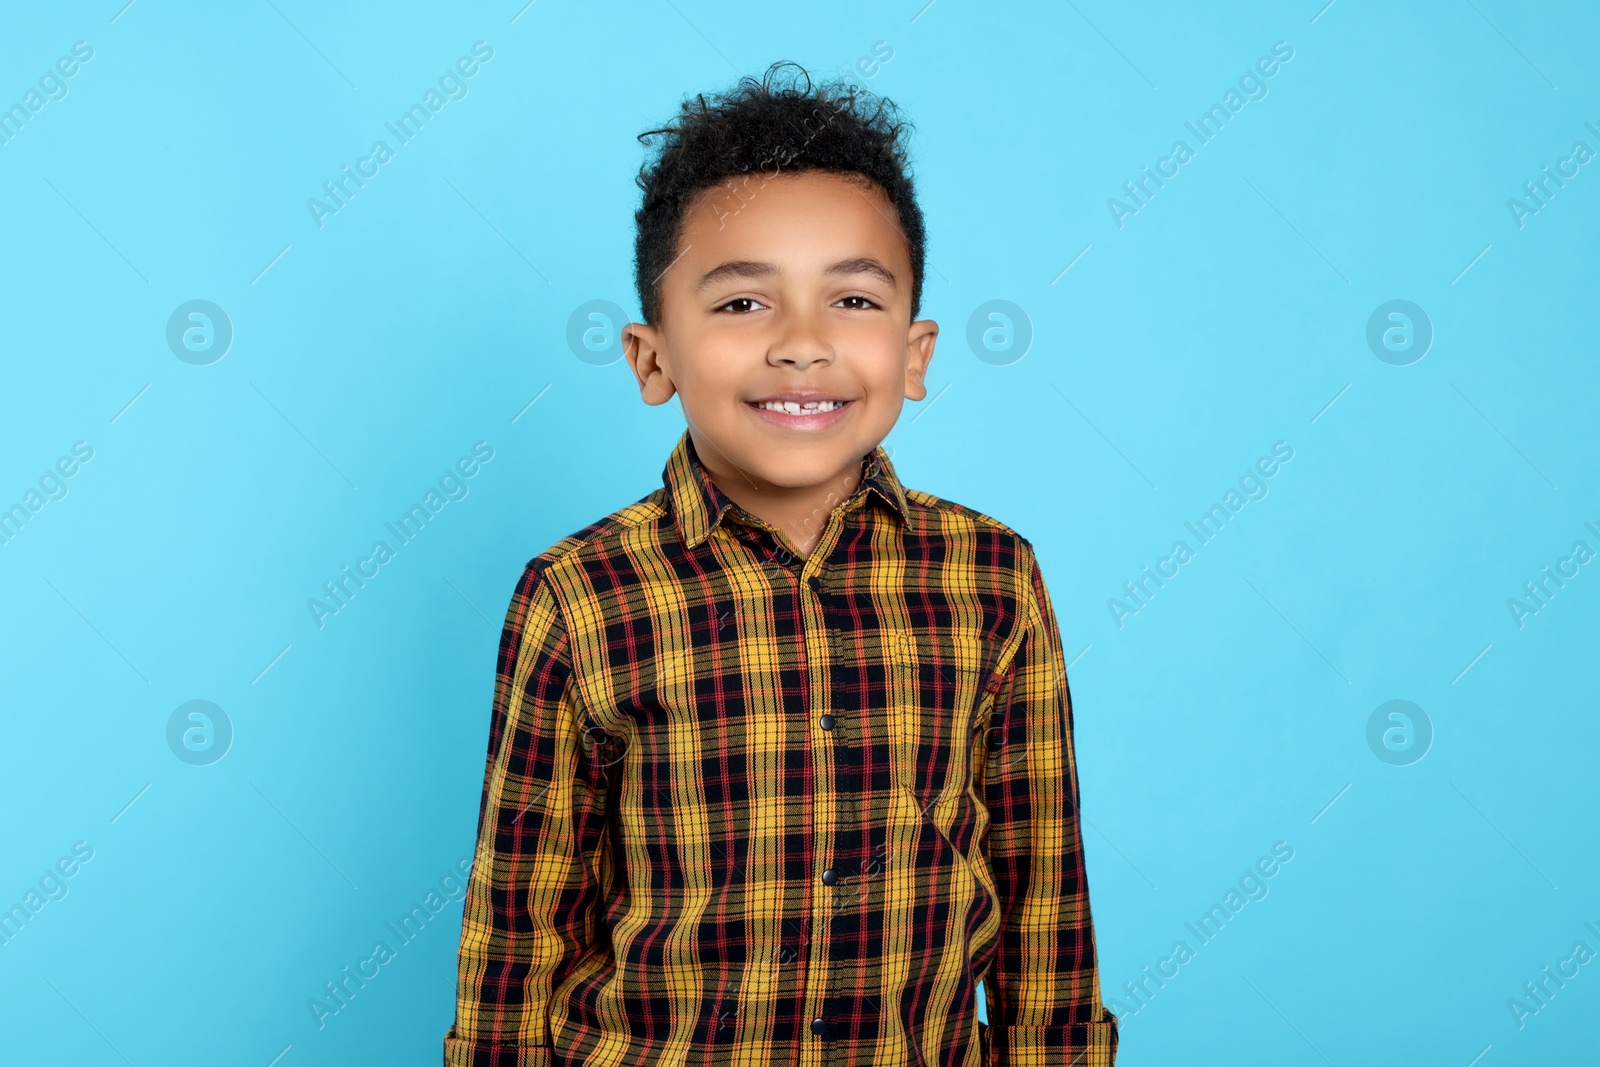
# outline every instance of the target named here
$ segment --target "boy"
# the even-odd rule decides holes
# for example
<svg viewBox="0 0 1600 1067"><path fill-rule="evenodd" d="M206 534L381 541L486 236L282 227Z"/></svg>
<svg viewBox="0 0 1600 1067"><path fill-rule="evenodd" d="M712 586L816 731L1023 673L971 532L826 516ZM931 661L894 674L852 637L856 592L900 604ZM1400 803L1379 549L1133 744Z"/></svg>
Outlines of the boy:
<svg viewBox="0 0 1600 1067"><path fill-rule="evenodd" d="M456 1020L445 1040L445 1062L458 1065L905 1064L1111 1067L1118 1020L1102 1006L1079 830L1071 709L1057 625L1030 542L994 519L900 484L882 444L906 399L921 400L938 325L918 318L925 238L895 107L853 88L784 81L782 63L720 97L686 101L655 156L641 171L635 266L644 321L625 328L625 353L647 404L679 397L688 425L666 463L662 488L556 544L529 563L511 601L502 638L475 863L465 906ZM990 1026L978 1026L975 986L983 979Z"/></svg>

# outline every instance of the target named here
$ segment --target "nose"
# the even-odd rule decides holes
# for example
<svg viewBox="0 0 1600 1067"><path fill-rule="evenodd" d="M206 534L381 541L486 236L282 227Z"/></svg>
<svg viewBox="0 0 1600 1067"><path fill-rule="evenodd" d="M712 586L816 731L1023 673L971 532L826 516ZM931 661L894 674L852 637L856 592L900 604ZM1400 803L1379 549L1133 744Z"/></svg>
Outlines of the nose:
<svg viewBox="0 0 1600 1067"><path fill-rule="evenodd" d="M835 355L825 325L818 313L804 309L790 308L780 312L776 322L776 332L768 351L768 364L802 370L815 363L830 363Z"/></svg>

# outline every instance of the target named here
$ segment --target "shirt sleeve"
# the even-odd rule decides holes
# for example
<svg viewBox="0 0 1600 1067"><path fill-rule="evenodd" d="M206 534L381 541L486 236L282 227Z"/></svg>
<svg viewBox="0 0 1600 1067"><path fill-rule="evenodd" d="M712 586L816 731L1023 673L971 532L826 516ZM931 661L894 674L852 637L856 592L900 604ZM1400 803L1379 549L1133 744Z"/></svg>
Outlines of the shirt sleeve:
<svg viewBox="0 0 1600 1067"><path fill-rule="evenodd" d="M475 856L464 904L455 1018L443 1041L446 1067L545 1067L552 1062L549 1020L551 997L594 941L601 885L607 883L605 760L594 753L606 738L587 726L574 678L568 636L556 598L532 563L515 590L502 632Z"/></svg>
<svg viewBox="0 0 1600 1067"><path fill-rule="evenodd" d="M1113 1067L1118 1041L1117 1017L1102 1004L1079 820L1079 798L1072 734L1073 719L1060 634L1038 564L1030 552L1031 585L1023 599L1023 636L995 694L983 775L985 801L990 814L988 838L989 864L998 892L1001 914L1000 945L985 982L991 1052L988 1067Z"/></svg>

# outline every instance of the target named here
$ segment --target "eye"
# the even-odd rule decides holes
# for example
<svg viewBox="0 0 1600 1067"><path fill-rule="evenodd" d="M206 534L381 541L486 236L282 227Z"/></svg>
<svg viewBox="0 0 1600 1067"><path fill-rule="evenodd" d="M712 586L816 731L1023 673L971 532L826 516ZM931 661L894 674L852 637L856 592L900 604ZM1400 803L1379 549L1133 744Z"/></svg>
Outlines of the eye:
<svg viewBox="0 0 1600 1067"><path fill-rule="evenodd" d="M880 307L877 303L866 297L858 295L853 295L842 298L836 303L847 303L852 301L859 302L859 306L853 306L848 309L853 310L863 310Z"/></svg>
<svg viewBox="0 0 1600 1067"><path fill-rule="evenodd" d="M718 307L715 311L733 310L735 314L745 314L750 311L764 306L753 298L745 297L738 297ZM735 305L746 305L740 308Z"/></svg>

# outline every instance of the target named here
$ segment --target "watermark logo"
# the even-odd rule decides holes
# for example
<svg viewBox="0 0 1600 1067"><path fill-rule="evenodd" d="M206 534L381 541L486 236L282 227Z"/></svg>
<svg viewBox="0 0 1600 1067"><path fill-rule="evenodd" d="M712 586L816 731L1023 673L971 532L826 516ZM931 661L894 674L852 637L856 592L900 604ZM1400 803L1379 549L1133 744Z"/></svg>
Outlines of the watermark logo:
<svg viewBox="0 0 1600 1067"><path fill-rule="evenodd" d="M433 919L450 910L446 925L460 926L459 913L452 906L461 903L467 895L473 857L461 856L453 867L447 868L435 887L430 886L421 900L396 919L385 922L385 935L375 940L370 951L353 965L345 963L334 979L325 982L321 993L307 999L307 1007L318 1030L325 1030L327 1020L341 1013L399 954L431 924Z"/></svg>
<svg viewBox="0 0 1600 1067"><path fill-rule="evenodd" d="M1125 227L1126 220L1147 207L1161 189L1180 174L1182 168L1194 159L1199 149L1218 136L1223 130L1249 103L1266 99L1269 94L1268 80L1274 77L1294 58L1295 50L1288 42L1280 40L1271 45L1271 56L1263 55L1236 80L1237 88L1228 87L1221 98L1191 121L1186 121L1183 126L1195 143L1192 148L1187 139L1176 139L1167 154L1157 159L1153 165L1141 164L1140 175L1123 183L1121 197L1109 197L1105 203L1111 221L1119 231Z"/></svg>
<svg viewBox="0 0 1600 1067"><path fill-rule="evenodd" d="M21 132L24 127L50 103L64 100L69 94L68 80L75 76L94 56L94 48L82 39L72 44L71 55L61 55L52 68L47 68L37 80L37 88L29 86L15 102L8 106L0 101L0 145L6 145Z"/></svg>
<svg viewBox="0 0 1600 1067"><path fill-rule="evenodd" d="M66 899L70 891L69 881L79 873L82 867L94 858L95 850L87 841L79 840L72 846L70 854L62 854L53 865L46 868L35 884L27 889L19 900L8 908L0 911L0 946L7 946L48 904Z"/></svg>
<svg viewBox="0 0 1600 1067"><path fill-rule="evenodd" d="M1220 901L1216 901L1195 920L1184 922L1187 934L1175 940L1167 955L1141 967L1138 977L1125 982L1118 996L1127 999L1107 998L1105 1006L1116 1014L1123 1025L1149 1007L1156 994L1179 975L1199 954L1199 950L1214 941L1249 904L1266 900L1270 893L1270 882L1295 856L1295 848L1284 839L1273 843L1270 855L1261 855L1252 867L1247 867L1234 886L1230 886Z"/></svg>
<svg viewBox="0 0 1600 1067"><path fill-rule="evenodd" d="M1396 299L1381 304L1371 314L1366 325L1366 338L1369 349L1382 361L1395 366L1408 366L1421 360L1430 348L1433 337L1432 321L1421 307L1411 301Z"/></svg>
<svg viewBox="0 0 1600 1067"><path fill-rule="evenodd" d="M1368 746L1377 758L1391 766L1408 766L1419 762L1429 751L1434 733L1431 720L1425 711L1413 702L1396 698L1384 703L1374 710L1367 723L1366 736Z"/></svg>
<svg viewBox="0 0 1600 1067"><path fill-rule="evenodd" d="M1508 998L1507 1008L1518 1030L1525 1029L1527 1019L1539 1014L1571 980L1578 976L1585 965L1595 959L1597 954L1586 941L1580 940L1574 943L1569 953L1552 965L1544 964L1536 979L1524 982L1521 995ZM1590 934L1600 938L1600 928L1587 921L1583 924Z"/></svg>
<svg viewBox="0 0 1600 1067"><path fill-rule="evenodd" d="M580 360L594 366L608 366L623 357L622 329L630 321L625 311L616 303L602 299L594 299L583 303L573 310L567 322L566 333L568 347Z"/></svg>
<svg viewBox="0 0 1600 1067"><path fill-rule="evenodd" d="M1579 574L1582 566L1596 558L1596 552L1584 540L1576 540L1568 554L1557 559L1552 570L1552 564L1544 564L1537 578L1523 582L1523 594L1506 599L1506 604L1512 620L1519 630L1525 628L1527 618L1539 614L1566 584ZM1600 529L1592 522L1586 522L1585 528L1600 539Z"/></svg>
<svg viewBox="0 0 1600 1067"><path fill-rule="evenodd" d="M169 349L181 360L195 366L211 365L223 358L231 347L233 329L229 315L218 305L208 300L190 300L176 307L167 321L166 338Z"/></svg>
<svg viewBox="0 0 1600 1067"><path fill-rule="evenodd" d="M174 710L167 723L166 734L168 747L179 760L193 766L208 766L221 760L231 748L233 729L230 718L222 708L211 701L199 699L186 702Z"/></svg>
<svg viewBox="0 0 1600 1067"><path fill-rule="evenodd" d="M1506 205L1511 218L1519 230L1524 229L1528 218L1539 214L1568 182L1579 175L1582 167L1595 158L1596 152L1584 140L1575 140L1567 155L1558 159L1553 170L1549 164L1542 164L1539 176L1523 182L1521 197L1507 198ZM1585 123L1585 127L1595 137L1600 139L1600 130L1593 121Z"/></svg>
<svg viewBox="0 0 1600 1067"><path fill-rule="evenodd" d="M373 142L367 155L358 158L353 169L349 164L341 164L339 176L322 184L322 197L313 196L306 199L306 207L318 230L324 229L327 219L336 215L349 206L360 190L379 175L382 168L396 157L399 148L409 143L451 102L464 100L470 93L470 82L495 55L495 49L481 39L471 46L471 55L462 55L440 75L435 86L428 86L420 97L394 119L383 124L395 143L381 138Z"/></svg>
<svg viewBox="0 0 1600 1067"><path fill-rule="evenodd" d="M1139 575L1123 583L1122 595L1109 597L1106 602L1109 614L1119 630L1124 629L1127 619L1140 613L1166 584L1180 574L1183 567L1197 557L1198 548L1209 544L1249 502L1264 500L1270 493L1269 481L1294 458L1295 450L1287 441L1274 442L1270 455L1261 455L1253 467L1248 467L1237 481L1237 488L1230 486L1221 498L1195 519L1184 524L1186 531L1195 538L1193 547L1185 537L1176 540L1166 554L1151 564L1143 564Z"/></svg>
<svg viewBox="0 0 1600 1067"><path fill-rule="evenodd" d="M349 606L360 591L397 557L399 549L410 544L433 522L449 503L466 499L470 492L470 482L495 455L495 449L486 441L480 440L473 445L471 454L459 457L454 467L446 469L436 482L437 488L429 487L420 499L394 520L385 522L384 527L395 543L392 547L387 539L376 540L367 554L357 559L353 567L346 562L335 577L324 582L321 594L307 598L306 606L311 619L319 630L324 629L327 619L337 615Z"/></svg>
<svg viewBox="0 0 1600 1067"><path fill-rule="evenodd" d="M95 454L93 447L82 439L73 444L70 455L61 455L52 467L47 467L34 486L30 486L23 494L20 500L6 508L0 501L0 545L8 544L46 504L65 499L70 491L68 482Z"/></svg>
<svg viewBox="0 0 1600 1067"><path fill-rule="evenodd" d="M895 50L891 43L886 40L878 40L871 45L870 53L859 56L854 62L841 65L835 72L839 79L847 83L853 83L856 78L871 80L881 73L883 68L895 58Z"/></svg>
<svg viewBox="0 0 1600 1067"><path fill-rule="evenodd" d="M966 334L969 347L978 358L989 364L999 366L1014 364L1023 358L1030 349L1034 334L1031 319L1021 307L1011 301L995 299L977 306L968 320Z"/></svg>

